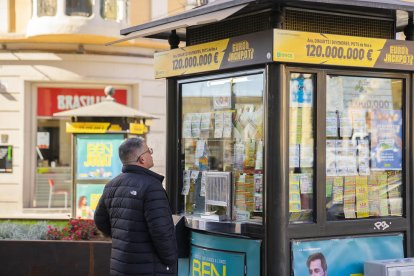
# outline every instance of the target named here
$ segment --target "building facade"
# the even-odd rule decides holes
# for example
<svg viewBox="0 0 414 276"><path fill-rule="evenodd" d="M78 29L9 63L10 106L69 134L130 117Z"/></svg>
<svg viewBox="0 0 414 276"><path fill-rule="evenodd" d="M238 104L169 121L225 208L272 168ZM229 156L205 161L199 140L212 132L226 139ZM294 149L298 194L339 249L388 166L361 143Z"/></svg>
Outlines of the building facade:
<svg viewBox="0 0 414 276"><path fill-rule="evenodd" d="M147 136L148 144L154 146L154 170L161 174L165 173L165 121L165 81L154 80L152 58L155 51L168 49L167 43L146 39L135 40L114 46L103 45L118 38L120 29L174 13L197 4L197 1L188 1L183 4L176 1L158 0L94 0L88 1L66 0L5 0L0 2L0 151L3 168L0 172L0 218L67 218L72 215L71 210L73 190L71 184L73 154L71 135L65 132L65 120L59 120L53 117L53 113L102 101L104 87L111 85L116 89L115 98L123 104L158 116L160 119L154 121ZM51 180L54 185L52 194Z"/></svg>

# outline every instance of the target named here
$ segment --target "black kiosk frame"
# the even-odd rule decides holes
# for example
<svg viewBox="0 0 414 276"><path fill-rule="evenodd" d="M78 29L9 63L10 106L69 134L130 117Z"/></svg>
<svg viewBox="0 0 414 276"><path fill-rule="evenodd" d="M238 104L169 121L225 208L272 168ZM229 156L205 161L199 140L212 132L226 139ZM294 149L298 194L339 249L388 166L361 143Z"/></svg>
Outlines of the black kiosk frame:
<svg viewBox="0 0 414 276"><path fill-rule="evenodd" d="M336 275L360 274L364 260L408 257L413 255L412 178L413 134L411 130L413 107L413 66L414 44L409 41L394 40L396 32L405 28L406 40L413 40L413 4L401 1L317 1L222 1L167 18L122 30L126 40L135 35L168 39L173 50L155 54L155 76L167 79L167 190L174 213L186 215L186 225L191 231L190 255L179 262L179 270L186 275L259 275L288 275L305 275L317 258L320 267ZM249 111L262 113L262 131L252 133L259 137L251 147L255 157L253 165L247 165L250 144L237 145L244 136L253 141L250 131L241 130L242 135L236 139L237 120ZM235 91L238 80L258 75L262 77L261 104L248 102L251 91L259 91L255 85ZM214 179L216 172L229 172L228 199L211 196L208 190L218 186L226 188L226 181ZM229 145L233 163L226 168L225 146L227 137L235 138ZM262 173L262 188L250 193L251 183ZM219 165L210 160L209 153L217 151L221 147ZM178 48L184 25L187 47ZM232 92L210 92L214 81L227 88L215 90ZM203 21L223 20L217 23L197 25L197 18ZM227 116L233 132L225 138ZM208 97L211 111L202 107ZM237 172L238 158L242 158L242 168ZM399 25L402 14L408 23ZM207 129L213 130L203 137L202 132ZM263 207L255 204L261 198ZM225 173L215 177L226 179ZM209 142L211 138L223 140ZM219 17L227 12L225 19ZM257 163L260 156L262 165Z"/></svg>

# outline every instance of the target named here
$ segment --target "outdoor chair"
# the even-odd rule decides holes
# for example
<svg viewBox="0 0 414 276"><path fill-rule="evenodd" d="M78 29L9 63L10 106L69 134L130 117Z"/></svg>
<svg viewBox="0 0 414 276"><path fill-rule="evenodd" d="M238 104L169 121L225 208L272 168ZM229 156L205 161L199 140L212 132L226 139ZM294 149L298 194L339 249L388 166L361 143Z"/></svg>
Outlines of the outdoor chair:
<svg viewBox="0 0 414 276"><path fill-rule="evenodd" d="M65 201L65 208L67 208L68 202L68 191L63 189L56 190L55 187L55 181L52 179L48 179L49 187L49 195L48 208L51 208L52 200L52 195L64 195Z"/></svg>

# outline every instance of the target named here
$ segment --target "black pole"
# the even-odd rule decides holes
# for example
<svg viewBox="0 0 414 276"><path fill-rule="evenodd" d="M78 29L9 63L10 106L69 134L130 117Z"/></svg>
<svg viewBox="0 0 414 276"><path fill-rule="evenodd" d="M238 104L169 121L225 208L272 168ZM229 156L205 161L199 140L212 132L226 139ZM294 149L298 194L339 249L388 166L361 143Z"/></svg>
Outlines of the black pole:
<svg viewBox="0 0 414 276"><path fill-rule="evenodd" d="M166 189L170 202L173 214L179 213L178 202L179 198L178 187L178 173L179 169L178 163L179 159L178 157L179 147L177 147L178 143L178 118L179 116L177 108L178 100L177 102L178 96L177 98L178 93L175 79L167 79L167 92L166 97L167 101L166 136Z"/></svg>
<svg viewBox="0 0 414 276"><path fill-rule="evenodd" d="M287 162L287 147L288 143L287 124L287 109L288 107L286 95L283 88L284 69L281 65L271 64L267 68L267 97L266 102L267 106L266 123L266 142L265 169L266 167L265 178L266 187L265 194L265 224L264 257L265 267L264 275L289 275L290 271L290 250L287 232L288 226L288 190L286 170Z"/></svg>

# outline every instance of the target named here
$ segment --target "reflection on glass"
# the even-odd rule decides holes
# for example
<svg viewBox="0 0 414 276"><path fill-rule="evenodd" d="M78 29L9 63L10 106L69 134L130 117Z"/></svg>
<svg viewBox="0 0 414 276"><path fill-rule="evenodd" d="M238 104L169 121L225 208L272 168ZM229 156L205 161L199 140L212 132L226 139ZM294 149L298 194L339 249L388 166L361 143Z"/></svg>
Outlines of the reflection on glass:
<svg viewBox="0 0 414 276"><path fill-rule="evenodd" d="M205 218L217 220L262 221L263 203L262 197L263 185L263 153L264 147L263 138L263 74L213 80L183 84L181 92L182 100L182 149L184 169L183 174L183 185L181 193L185 200L185 212Z"/></svg>
<svg viewBox="0 0 414 276"><path fill-rule="evenodd" d="M37 3L37 15L38 17L47 16L54 16L56 15L57 5L57 0L38 0Z"/></svg>
<svg viewBox="0 0 414 276"><path fill-rule="evenodd" d="M402 216L403 211L402 184L402 137L403 132L402 111L402 80L375 78L338 76L328 76L327 83L326 128L326 179L327 215L329 220L352 219L391 216Z"/></svg>
<svg viewBox="0 0 414 276"><path fill-rule="evenodd" d="M314 156L314 121L313 117L314 99L314 87L313 74L292 73L290 77L290 101L289 130L289 211L291 223L312 222L313 216Z"/></svg>
<svg viewBox="0 0 414 276"><path fill-rule="evenodd" d="M92 1L90 0L66 0L66 7L65 11L66 15L71 16L81 16L88 17L92 15Z"/></svg>
<svg viewBox="0 0 414 276"><path fill-rule="evenodd" d="M100 4L101 10L101 14L102 18L109 20L117 20L118 18L117 0L101 0L101 6Z"/></svg>

